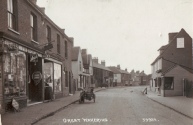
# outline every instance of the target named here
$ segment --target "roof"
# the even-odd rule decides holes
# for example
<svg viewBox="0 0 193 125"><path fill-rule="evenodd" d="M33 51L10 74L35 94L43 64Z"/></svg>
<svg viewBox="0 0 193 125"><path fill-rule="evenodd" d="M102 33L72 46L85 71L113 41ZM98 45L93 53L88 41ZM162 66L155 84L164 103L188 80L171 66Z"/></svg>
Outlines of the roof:
<svg viewBox="0 0 193 125"><path fill-rule="evenodd" d="M130 74L130 73L124 70L120 70L120 72L126 74Z"/></svg>
<svg viewBox="0 0 193 125"><path fill-rule="evenodd" d="M121 73L119 69L116 67L108 67L112 72L116 74L120 74Z"/></svg>
<svg viewBox="0 0 193 125"><path fill-rule="evenodd" d="M168 44L166 45L165 45L159 48L158 51L161 50L165 50L167 48Z"/></svg>
<svg viewBox="0 0 193 125"><path fill-rule="evenodd" d="M168 49L171 44L175 39L176 38L177 38L180 33L184 32L189 35L183 28L179 31L181 32L176 33L178 34L174 36L172 40L170 40L170 42L166 45L161 47L159 50L164 48L163 52L153 61L151 65L153 65L158 59L162 58L165 51L166 50Z"/></svg>
<svg viewBox="0 0 193 125"><path fill-rule="evenodd" d="M113 71L109 68L104 66L104 65L94 62L93 63L93 67L101 69L108 71Z"/></svg>
<svg viewBox="0 0 193 125"><path fill-rule="evenodd" d="M72 61L78 61L78 56L80 48L81 47L73 47L72 50Z"/></svg>
<svg viewBox="0 0 193 125"><path fill-rule="evenodd" d="M193 69L188 68L181 65L178 65L176 64L172 66L165 71L161 73L163 74L161 75L164 75L176 67L179 66L184 69L193 74Z"/></svg>
<svg viewBox="0 0 193 125"><path fill-rule="evenodd" d="M143 71L138 75L141 76L146 76L146 75Z"/></svg>

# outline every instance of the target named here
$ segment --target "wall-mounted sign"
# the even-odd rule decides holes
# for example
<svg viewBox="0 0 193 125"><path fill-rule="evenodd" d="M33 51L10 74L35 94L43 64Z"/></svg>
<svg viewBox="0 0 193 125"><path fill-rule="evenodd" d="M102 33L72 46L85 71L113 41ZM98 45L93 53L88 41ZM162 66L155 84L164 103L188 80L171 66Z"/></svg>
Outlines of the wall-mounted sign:
<svg viewBox="0 0 193 125"><path fill-rule="evenodd" d="M42 58L46 59L44 58L50 58L50 55L46 53L42 55Z"/></svg>
<svg viewBox="0 0 193 125"><path fill-rule="evenodd" d="M30 62L38 62L38 54L31 54Z"/></svg>
<svg viewBox="0 0 193 125"><path fill-rule="evenodd" d="M41 72L37 71L32 74L32 78L34 81L35 85L38 85L40 82L42 78L42 76Z"/></svg>

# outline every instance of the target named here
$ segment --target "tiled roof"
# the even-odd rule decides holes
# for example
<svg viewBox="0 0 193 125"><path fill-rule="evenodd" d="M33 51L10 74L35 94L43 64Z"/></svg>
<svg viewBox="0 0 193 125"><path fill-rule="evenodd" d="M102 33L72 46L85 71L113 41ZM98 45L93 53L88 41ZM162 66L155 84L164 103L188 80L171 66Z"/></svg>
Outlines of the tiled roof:
<svg viewBox="0 0 193 125"><path fill-rule="evenodd" d="M165 45L159 48L158 51L161 50L165 50L167 48L168 44L166 45Z"/></svg>
<svg viewBox="0 0 193 125"><path fill-rule="evenodd" d="M105 70L107 71L111 71L111 69L109 69L109 68L104 66L104 65L94 62L93 63L93 67Z"/></svg>
<svg viewBox="0 0 193 125"><path fill-rule="evenodd" d="M187 67L180 65L176 65L178 64L174 65L169 68L165 71L162 72L162 75L164 75L168 72L175 68L175 67L179 66L184 69L188 71L193 74L193 69L191 69Z"/></svg>
<svg viewBox="0 0 193 125"><path fill-rule="evenodd" d="M130 73L124 70L120 70L120 72L126 74L130 74Z"/></svg>
<svg viewBox="0 0 193 125"><path fill-rule="evenodd" d="M121 73L119 69L116 67L107 67L112 71L114 72L112 73L119 74Z"/></svg>
<svg viewBox="0 0 193 125"><path fill-rule="evenodd" d="M78 60L78 56L80 48L81 47L73 47L72 50L72 61L77 61Z"/></svg>

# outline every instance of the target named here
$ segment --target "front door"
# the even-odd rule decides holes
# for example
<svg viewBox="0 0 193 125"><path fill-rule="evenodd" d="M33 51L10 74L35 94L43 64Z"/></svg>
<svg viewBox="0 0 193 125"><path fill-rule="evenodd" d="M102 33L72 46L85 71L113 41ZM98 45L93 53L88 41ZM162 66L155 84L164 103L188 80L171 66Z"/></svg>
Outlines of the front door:
<svg viewBox="0 0 193 125"><path fill-rule="evenodd" d="M29 103L31 103L38 102L43 100L43 94L42 94L43 92L42 79L38 82L33 79L35 78L32 78L32 76L33 74L39 72L42 76L42 59L38 57L37 62L33 62L32 63L31 58L29 55L28 60L28 97Z"/></svg>

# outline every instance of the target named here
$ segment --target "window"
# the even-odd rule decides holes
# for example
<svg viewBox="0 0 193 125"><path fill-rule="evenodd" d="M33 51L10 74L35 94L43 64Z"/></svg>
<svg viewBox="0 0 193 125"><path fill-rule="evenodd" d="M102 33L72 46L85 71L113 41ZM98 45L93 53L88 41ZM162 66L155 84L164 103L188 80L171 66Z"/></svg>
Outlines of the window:
<svg viewBox="0 0 193 125"><path fill-rule="evenodd" d="M43 68L44 74L44 79L47 84L52 88L52 92L53 90L53 63L51 62L45 62L44 65L44 70Z"/></svg>
<svg viewBox="0 0 193 125"><path fill-rule="evenodd" d="M184 48L184 38L177 38L177 48Z"/></svg>
<svg viewBox="0 0 193 125"><path fill-rule="evenodd" d="M61 35L57 34L57 51L59 55L60 53L60 36Z"/></svg>
<svg viewBox="0 0 193 125"><path fill-rule="evenodd" d="M65 71L65 86L68 87L68 73L69 72Z"/></svg>
<svg viewBox="0 0 193 125"><path fill-rule="evenodd" d="M65 41L65 56L67 59L68 55L68 48L67 41Z"/></svg>
<svg viewBox="0 0 193 125"><path fill-rule="evenodd" d="M81 60L79 63L79 69L81 72L82 67L81 66Z"/></svg>
<svg viewBox="0 0 193 125"><path fill-rule="evenodd" d="M48 25L46 29L46 34L48 44L50 41L51 43L51 29Z"/></svg>
<svg viewBox="0 0 193 125"><path fill-rule="evenodd" d="M7 53L3 55L4 57L4 72L4 96L7 98L11 98L15 97L26 96L26 62L26 56L24 52L18 51L20 52L14 53Z"/></svg>
<svg viewBox="0 0 193 125"><path fill-rule="evenodd" d="M31 39L35 41L37 41L37 17L33 14L31 13L30 17L31 27Z"/></svg>
<svg viewBox="0 0 193 125"><path fill-rule="evenodd" d="M61 65L59 64L54 63L54 91L55 93L60 92L61 92Z"/></svg>
<svg viewBox="0 0 193 125"><path fill-rule="evenodd" d="M18 31L17 20L17 0L7 0L7 4L8 14L8 27L16 31Z"/></svg>
<svg viewBox="0 0 193 125"><path fill-rule="evenodd" d="M164 80L164 89L167 90L173 90L174 88L174 78L172 77L165 77Z"/></svg>

